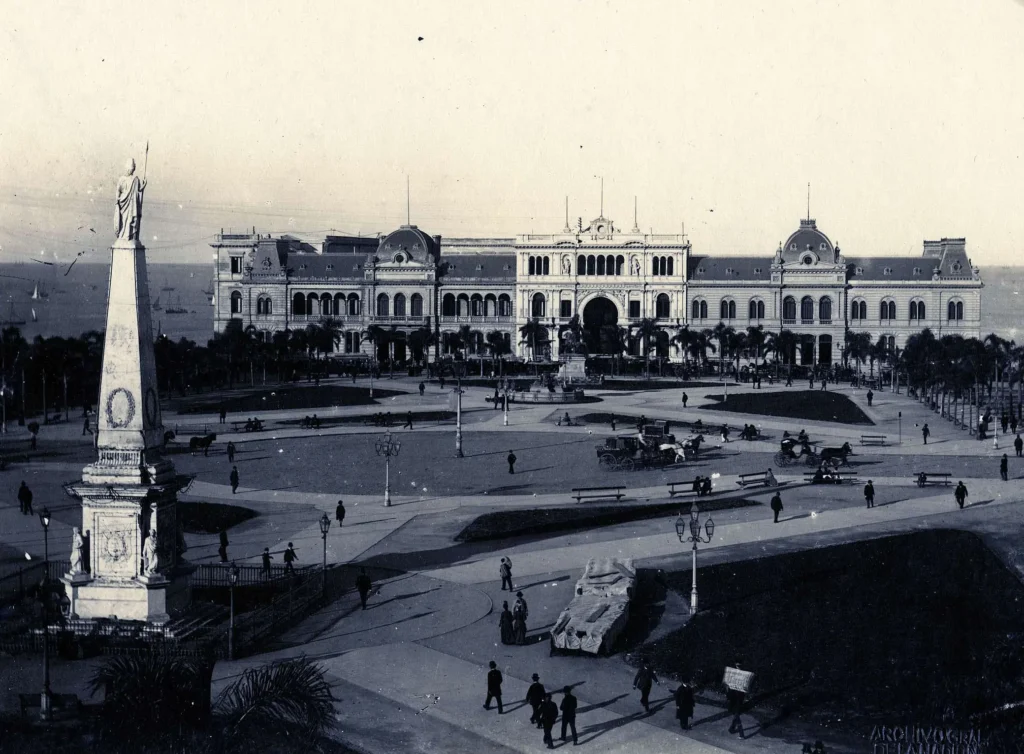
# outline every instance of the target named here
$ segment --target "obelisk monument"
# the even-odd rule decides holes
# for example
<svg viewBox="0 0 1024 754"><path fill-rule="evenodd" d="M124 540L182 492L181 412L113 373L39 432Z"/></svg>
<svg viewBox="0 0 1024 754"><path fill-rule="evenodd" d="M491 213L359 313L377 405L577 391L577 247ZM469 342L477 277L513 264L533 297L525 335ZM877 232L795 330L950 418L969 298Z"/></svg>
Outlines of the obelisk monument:
<svg viewBox="0 0 1024 754"><path fill-rule="evenodd" d="M184 480L161 454L163 431L157 388L145 251L141 239L142 209L146 180L137 176L131 159L117 185L116 238L112 246L103 359L97 423L98 460L84 468L81 481L67 486L68 492L82 501L82 536L73 541L71 572L63 578L71 601L71 612L81 618L116 618L164 623L190 602L186 567L180 558L176 495ZM88 558L81 557L82 541L88 540Z"/></svg>

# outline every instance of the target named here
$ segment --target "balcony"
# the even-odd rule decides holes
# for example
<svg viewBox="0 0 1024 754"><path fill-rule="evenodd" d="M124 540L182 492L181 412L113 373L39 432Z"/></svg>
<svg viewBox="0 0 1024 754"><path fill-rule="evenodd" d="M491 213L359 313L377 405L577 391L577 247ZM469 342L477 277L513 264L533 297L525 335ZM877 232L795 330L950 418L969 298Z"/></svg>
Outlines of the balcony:
<svg viewBox="0 0 1024 754"><path fill-rule="evenodd" d="M498 316L462 315L440 316L440 324L469 324L508 323L513 321L512 315Z"/></svg>
<svg viewBox="0 0 1024 754"><path fill-rule="evenodd" d="M795 325L797 321L795 318L783 318L782 323L784 325Z"/></svg>
<svg viewBox="0 0 1024 754"><path fill-rule="evenodd" d="M832 319L830 318L828 319L821 319L819 320L819 324L824 325L832 325Z"/></svg>

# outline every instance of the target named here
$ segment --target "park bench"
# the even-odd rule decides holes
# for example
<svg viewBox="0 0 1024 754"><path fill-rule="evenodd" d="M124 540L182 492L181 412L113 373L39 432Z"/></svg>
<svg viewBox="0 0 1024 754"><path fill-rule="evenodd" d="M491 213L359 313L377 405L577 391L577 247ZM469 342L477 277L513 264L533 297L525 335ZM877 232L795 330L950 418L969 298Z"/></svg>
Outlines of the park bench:
<svg viewBox="0 0 1024 754"><path fill-rule="evenodd" d="M885 445L887 441L886 435L860 435L860 443L863 445Z"/></svg>
<svg viewBox="0 0 1024 754"><path fill-rule="evenodd" d="M237 432L241 431L248 432L265 430L265 425L263 420L257 421L254 429L253 423L247 420L241 420L239 421L232 421L233 431Z"/></svg>
<svg viewBox="0 0 1024 754"><path fill-rule="evenodd" d="M770 469L763 472L740 474L737 483L741 488L745 488L749 486L777 486L778 483Z"/></svg>
<svg viewBox="0 0 1024 754"><path fill-rule="evenodd" d="M596 499L601 498L614 497L617 501L624 497L624 487L620 486L613 486L609 487L598 487L576 488L572 489L573 496L578 503L585 499Z"/></svg>
<svg viewBox="0 0 1024 754"><path fill-rule="evenodd" d="M693 486L694 480L687 480L683 481L668 482L668 490L670 497L674 497L675 494L682 494L693 493Z"/></svg>
<svg viewBox="0 0 1024 754"><path fill-rule="evenodd" d="M945 472L915 472L915 481L919 487L923 487L928 483L949 485L951 482L951 473Z"/></svg>
<svg viewBox="0 0 1024 754"><path fill-rule="evenodd" d="M852 471L832 471L831 473L834 477L838 477L839 483L844 483L848 482L853 483L858 483L858 472ZM817 472L806 472L803 474L805 482L810 483Z"/></svg>
<svg viewBox="0 0 1024 754"><path fill-rule="evenodd" d="M69 712L77 715L81 710L81 702L78 696L74 694L60 694L52 693L51 698L51 705L53 713L64 712ZM25 717L27 712L33 710L39 710L41 706L41 693L18 694L21 717ZM38 711L34 714L38 718Z"/></svg>

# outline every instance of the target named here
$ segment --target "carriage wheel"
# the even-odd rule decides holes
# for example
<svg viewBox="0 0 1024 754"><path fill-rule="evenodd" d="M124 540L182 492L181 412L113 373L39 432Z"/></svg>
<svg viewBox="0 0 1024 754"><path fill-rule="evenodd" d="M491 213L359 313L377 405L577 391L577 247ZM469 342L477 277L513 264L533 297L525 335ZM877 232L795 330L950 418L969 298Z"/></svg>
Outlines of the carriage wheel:
<svg viewBox="0 0 1024 754"><path fill-rule="evenodd" d="M814 453L806 455L806 465L811 466L816 466L820 464L820 459L818 455Z"/></svg>
<svg viewBox="0 0 1024 754"><path fill-rule="evenodd" d="M612 470L616 465L616 461L613 455L609 454L604 454L599 457L599 465L605 470Z"/></svg>
<svg viewBox="0 0 1024 754"><path fill-rule="evenodd" d="M632 471L636 469L636 465L633 459L629 458L626 458L621 461L619 468L625 471Z"/></svg>
<svg viewBox="0 0 1024 754"><path fill-rule="evenodd" d="M783 451L780 450L775 454L774 459L775 465L781 468L789 465L791 461L790 456Z"/></svg>
<svg viewBox="0 0 1024 754"><path fill-rule="evenodd" d="M827 460L828 465L834 469L838 469L844 463L844 459L841 457L833 457Z"/></svg>

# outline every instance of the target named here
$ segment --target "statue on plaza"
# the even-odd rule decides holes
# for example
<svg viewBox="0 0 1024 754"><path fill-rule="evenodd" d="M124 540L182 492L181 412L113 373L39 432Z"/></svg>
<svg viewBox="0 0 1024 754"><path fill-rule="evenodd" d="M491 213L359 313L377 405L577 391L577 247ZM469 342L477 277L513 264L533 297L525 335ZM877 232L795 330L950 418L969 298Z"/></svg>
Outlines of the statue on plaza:
<svg viewBox="0 0 1024 754"><path fill-rule="evenodd" d="M84 540L78 527L74 527L72 537L72 550L70 560L70 564L69 575L75 575L80 574L84 572Z"/></svg>
<svg viewBox="0 0 1024 754"><path fill-rule="evenodd" d="M152 529L145 543L143 550L143 575L147 576L151 576L156 574L159 568L158 539L156 530Z"/></svg>
<svg viewBox="0 0 1024 754"><path fill-rule="evenodd" d="M136 166L134 159L129 158L126 164L126 172L118 181L116 192L117 209L116 214L116 238L120 240L136 240L140 238L142 213L143 195L147 184L146 177L139 178L135 173ZM146 151L148 161L148 143Z"/></svg>

